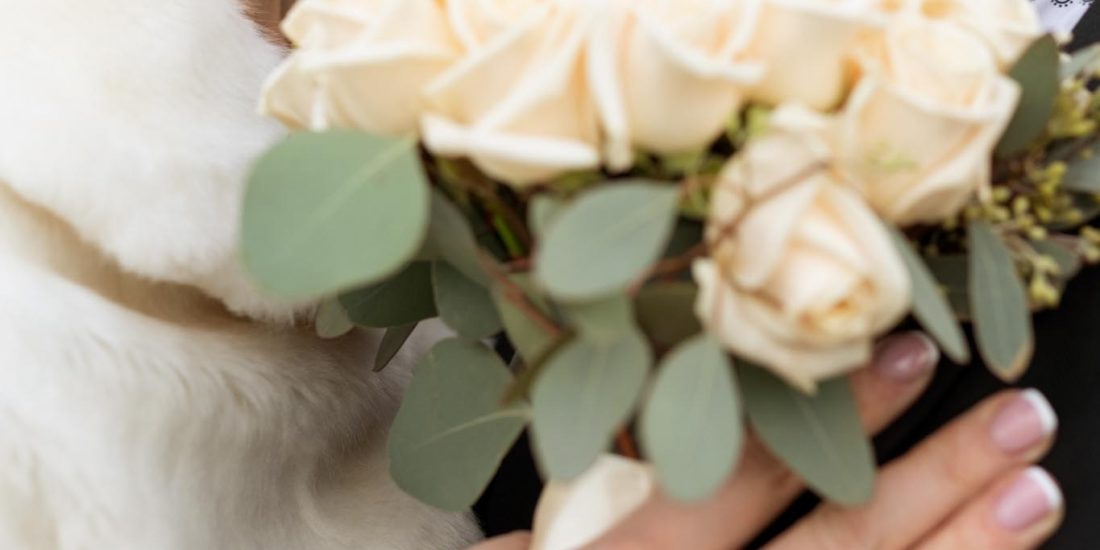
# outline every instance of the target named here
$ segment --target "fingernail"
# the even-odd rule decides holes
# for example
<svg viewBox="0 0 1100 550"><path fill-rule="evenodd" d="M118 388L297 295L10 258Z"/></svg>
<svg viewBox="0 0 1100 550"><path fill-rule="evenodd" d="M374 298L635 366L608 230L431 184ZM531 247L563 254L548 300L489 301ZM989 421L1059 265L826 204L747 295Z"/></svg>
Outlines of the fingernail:
<svg viewBox="0 0 1100 550"><path fill-rule="evenodd" d="M889 379L903 384L915 381L930 371L939 362L939 349L927 336L917 332L892 336L882 341L877 348L873 362L874 367L879 374Z"/></svg>
<svg viewBox="0 0 1100 550"><path fill-rule="evenodd" d="M995 508L995 518L1000 525L1009 531L1020 531L1030 527L1062 507L1063 503L1063 496L1057 484L1048 473L1041 468L1033 466L1027 469L1000 497Z"/></svg>
<svg viewBox="0 0 1100 550"><path fill-rule="evenodd" d="M1029 449L1042 442L1056 430L1058 423L1057 416L1048 401L1038 390L1028 389L1019 393L1002 406L991 425L990 430L991 439L998 448L1011 455Z"/></svg>

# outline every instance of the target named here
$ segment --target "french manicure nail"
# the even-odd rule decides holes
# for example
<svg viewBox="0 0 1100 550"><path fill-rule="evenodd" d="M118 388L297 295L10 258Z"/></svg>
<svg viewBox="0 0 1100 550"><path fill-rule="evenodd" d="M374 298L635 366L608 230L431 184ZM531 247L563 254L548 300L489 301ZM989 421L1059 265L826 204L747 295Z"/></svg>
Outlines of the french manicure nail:
<svg viewBox="0 0 1100 550"><path fill-rule="evenodd" d="M1002 527L1011 531L1020 531L1030 527L1062 507L1063 503L1062 494L1057 484L1045 470L1034 466L1026 470L1000 497L995 507L995 518Z"/></svg>
<svg viewBox="0 0 1100 550"><path fill-rule="evenodd" d="M990 426L990 436L996 446L1005 453L1014 454L1027 450L1042 442L1056 430L1058 422L1055 412L1045 397L1038 390L1028 389L1019 393L1003 405Z"/></svg>
<svg viewBox="0 0 1100 550"><path fill-rule="evenodd" d="M939 362L939 349L928 337L918 332L906 334L893 336L883 341L878 347L873 362L874 368L883 376L889 379L903 384L912 382L920 378L928 372Z"/></svg>

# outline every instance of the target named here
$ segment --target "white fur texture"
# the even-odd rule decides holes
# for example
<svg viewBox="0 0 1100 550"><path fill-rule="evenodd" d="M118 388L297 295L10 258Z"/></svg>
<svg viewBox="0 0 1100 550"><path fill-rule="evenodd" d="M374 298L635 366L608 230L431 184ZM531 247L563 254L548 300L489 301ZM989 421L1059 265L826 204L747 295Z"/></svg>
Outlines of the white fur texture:
<svg viewBox="0 0 1100 550"><path fill-rule="evenodd" d="M402 494L388 479L384 437L413 358L440 336L439 326L420 331L393 367L379 376L368 372L378 334L355 334L337 341L322 341L289 322L298 307L265 299L239 270L235 245L242 180L252 159L282 133L277 126L252 114L259 84L281 53L265 41L233 0L0 0L0 548L24 550L329 549L440 550L463 547L478 536L471 516L435 511Z"/></svg>

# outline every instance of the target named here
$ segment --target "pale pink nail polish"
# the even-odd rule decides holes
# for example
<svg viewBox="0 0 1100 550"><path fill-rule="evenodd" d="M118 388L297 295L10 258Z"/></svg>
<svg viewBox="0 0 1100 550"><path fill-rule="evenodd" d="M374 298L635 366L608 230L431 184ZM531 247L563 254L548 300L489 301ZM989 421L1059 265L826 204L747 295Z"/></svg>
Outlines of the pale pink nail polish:
<svg viewBox="0 0 1100 550"><path fill-rule="evenodd" d="M927 373L939 362L939 351L936 345L927 337L920 333L910 333L902 335L893 336L885 340L878 346L873 363L874 367L879 374L889 379L903 384L915 381Z"/></svg>
<svg viewBox="0 0 1100 550"><path fill-rule="evenodd" d="M1023 391L1003 405L990 426L990 436L995 445L1004 452L1013 454L1025 451L1039 444L1052 434L1057 429L1057 416L1046 398L1037 390L1030 389Z"/></svg>
<svg viewBox="0 0 1100 550"><path fill-rule="evenodd" d="M1033 466L1025 471L1000 497L995 507L994 513L996 521L1004 528L1011 531L1020 531L1028 528L1062 507L1063 503L1062 494L1057 484L1049 474L1041 468Z"/></svg>

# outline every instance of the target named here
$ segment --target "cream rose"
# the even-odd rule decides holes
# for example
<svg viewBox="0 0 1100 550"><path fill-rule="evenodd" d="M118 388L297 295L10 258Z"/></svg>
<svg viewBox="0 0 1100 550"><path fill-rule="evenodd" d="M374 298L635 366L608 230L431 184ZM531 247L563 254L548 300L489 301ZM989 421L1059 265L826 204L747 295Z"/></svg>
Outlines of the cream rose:
<svg viewBox="0 0 1100 550"><path fill-rule="evenodd" d="M762 74L763 64L746 60L744 55L758 21L761 0L592 0L597 19L597 31L591 34L588 46L588 77L599 111L605 135L607 160L610 167L617 170L631 166L633 146L660 153L677 153L702 149L716 139L743 102L746 90L757 82Z"/></svg>
<svg viewBox="0 0 1100 550"><path fill-rule="evenodd" d="M730 163L714 189L707 224L707 236L712 258L696 262L693 273L700 290L695 311L705 327L733 352L769 368L799 388L810 392L818 381L857 368L870 359L873 337L893 327L909 308L910 287L907 272L882 225L854 191L829 169L829 149L824 139L829 123L820 115L800 107L784 107L774 112L771 129Z"/></svg>
<svg viewBox="0 0 1100 550"><path fill-rule="evenodd" d="M589 12L566 0L552 1L524 0L513 2L476 0L452 1L447 5L452 25L468 53L424 91L430 108L422 120L422 135L427 148L437 155L468 157L487 174L515 185L539 183L566 171L593 168L599 166L598 124L584 77L583 47L590 23Z"/></svg>
<svg viewBox="0 0 1100 550"><path fill-rule="evenodd" d="M949 23L907 17L891 24L876 43L860 51L864 75L842 111L835 142L839 165L846 176L855 183L879 215L897 224L936 223L958 212L975 194L988 189L992 151L1015 109L1019 96L1018 85L998 72L994 59L978 38Z"/></svg>
<svg viewBox="0 0 1100 550"><path fill-rule="evenodd" d="M460 54L460 47L449 26L441 4L434 0L302 0L292 9L283 25L284 32L298 48L265 85L260 110L294 128L350 127L381 134L410 134L416 131L424 105L421 92L426 85L454 62Z"/></svg>
<svg viewBox="0 0 1100 550"><path fill-rule="evenodd" d="M827 110L835 107L841 102L850 84L851 72L848 67L850 50L862 31L879 26L884 22L883 14L876 11L877 4L872 0L764 0L764 8L749 50L750 57L764 61L766 69L763 79L751 90L751 98L771 104L800 103L817 110Z"/></svg>
<svg viewBox="0 0 1100 550"><path fill-rule="evenodd" d="M915 14L934 19L948 21L958 24L979 36L992 50L1000 67L1005 68L1012 64L1029 45L1044 32L1036 11L1030 0L879 0L899 12Z"/></svg>

